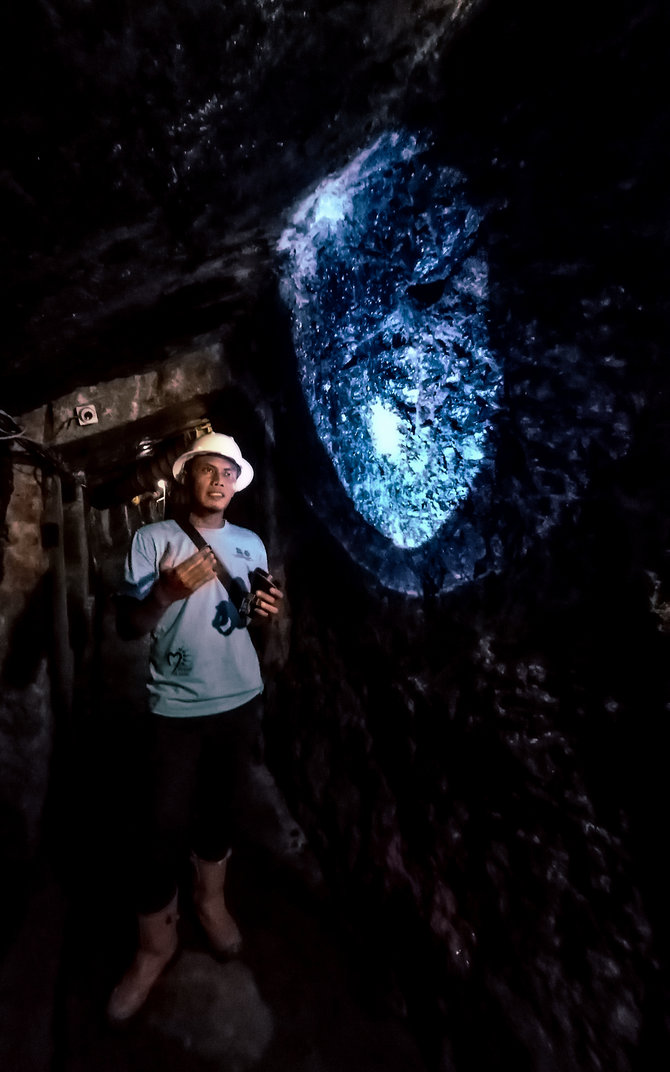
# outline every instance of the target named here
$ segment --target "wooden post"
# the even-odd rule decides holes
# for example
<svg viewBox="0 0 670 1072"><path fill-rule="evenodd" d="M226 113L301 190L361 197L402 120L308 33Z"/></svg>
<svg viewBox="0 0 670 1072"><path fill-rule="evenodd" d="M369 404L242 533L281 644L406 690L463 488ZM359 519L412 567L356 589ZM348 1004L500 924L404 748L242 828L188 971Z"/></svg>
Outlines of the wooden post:
<svg viewBox="0 0 670 1072"><path fill-rule="evenodd" d="M69 719L72 711L74 672L74 663L69 634L69 620L67 602L67 582L65 562L63 530L63 506L61 480L57 474L45 476L46 488L43 527L43 544L48 554L51 583L52 623L52 663L51 670L54 707Z"/></svg>

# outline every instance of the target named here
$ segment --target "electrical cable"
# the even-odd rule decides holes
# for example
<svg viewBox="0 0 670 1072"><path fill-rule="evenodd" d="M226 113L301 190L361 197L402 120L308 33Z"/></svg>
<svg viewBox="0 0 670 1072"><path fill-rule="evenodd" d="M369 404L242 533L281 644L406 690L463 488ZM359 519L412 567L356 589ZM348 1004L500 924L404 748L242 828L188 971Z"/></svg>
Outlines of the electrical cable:
<svg viewBox="0 0 670 1072"><path fill-rule="evenodd" d="M19 427L17 423L7 412L0 408L0 440L7 440L16 439L22 436L24 432L24 429ZM13 431L8 431L3 427L4 423L3 418L5 418L10 422L13 427Z"/></svg>
<svg viewBox="0 0 670 1072"><path fill-rule="evenodd" d="M21 447L23 451L14 451L13 456L17 461L24 456L32 462L46 465L68 479L73 480L80 484L84 484L80 476L72 471L49 449L24 434L25 429L20 427L13 417L0 407L0 441L11 440L15 446ZM12 427L11 432L7 427L7 421Z"/></svg>

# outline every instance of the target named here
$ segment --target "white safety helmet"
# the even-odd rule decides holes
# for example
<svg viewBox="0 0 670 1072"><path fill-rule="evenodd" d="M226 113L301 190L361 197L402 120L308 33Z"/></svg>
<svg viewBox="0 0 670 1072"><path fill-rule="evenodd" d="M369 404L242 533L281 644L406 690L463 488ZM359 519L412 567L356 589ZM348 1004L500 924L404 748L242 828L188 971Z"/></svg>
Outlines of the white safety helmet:
<svg viewBox="0 0 670 1072"><path fill-rule="evenodd" d="M192 458L202 453L219 455L234 461L241 471L234 486L236 491L244 490L252 481L254 474L252 466L243 458L237 442L229 436L213 432L204 435L195 440L190 449L179 456L174 463L172 469L175 479L182 481L184 465Z"/></svg>

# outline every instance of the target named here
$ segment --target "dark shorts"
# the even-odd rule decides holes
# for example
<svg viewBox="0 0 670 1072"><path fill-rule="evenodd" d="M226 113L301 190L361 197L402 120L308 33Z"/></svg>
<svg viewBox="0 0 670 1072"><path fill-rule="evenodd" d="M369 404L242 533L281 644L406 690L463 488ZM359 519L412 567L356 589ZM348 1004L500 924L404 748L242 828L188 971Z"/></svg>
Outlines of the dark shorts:
<svg viewBox="0 0 670 1072"><path fill-rule="evenodd" d="M148 726L147 760L138 833L138 871L139 877L138 910L143 913L156 911L168 904L174 894L181 863L189 850L205 860L221 860L231 848L248 791L250 767L263 759L262 702L259 695L241 707L214 715L180 718L151 715Z"/></svg>

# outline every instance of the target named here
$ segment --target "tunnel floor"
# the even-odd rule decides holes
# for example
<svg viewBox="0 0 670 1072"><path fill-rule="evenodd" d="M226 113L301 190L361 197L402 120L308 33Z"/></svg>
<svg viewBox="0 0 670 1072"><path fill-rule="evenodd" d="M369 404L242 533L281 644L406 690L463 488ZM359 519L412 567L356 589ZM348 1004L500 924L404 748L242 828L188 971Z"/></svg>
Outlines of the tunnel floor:
<svg viewBox="0 0 670 1072"><path fill-rule="evenodd" d="M254 852L241 851L230 873L230 900L246 941L241 957L222 964L209 955L186 889L180 896L180 953L159 981L141 1013L123 1029L111 1029L104 1019L105 1000L133 953L134 927L129 911L119 912L112 881L98 904L78 892L69 894L48 869L42 874L29 901L22 925L10 944L0 971L0 1065L5 1072L146 1072L156 1069L195 1072L226 1068L227 1072L343 1072L425 1072L421 1054L404 1022L367 993L329 903L299 871Z"/></svg>

